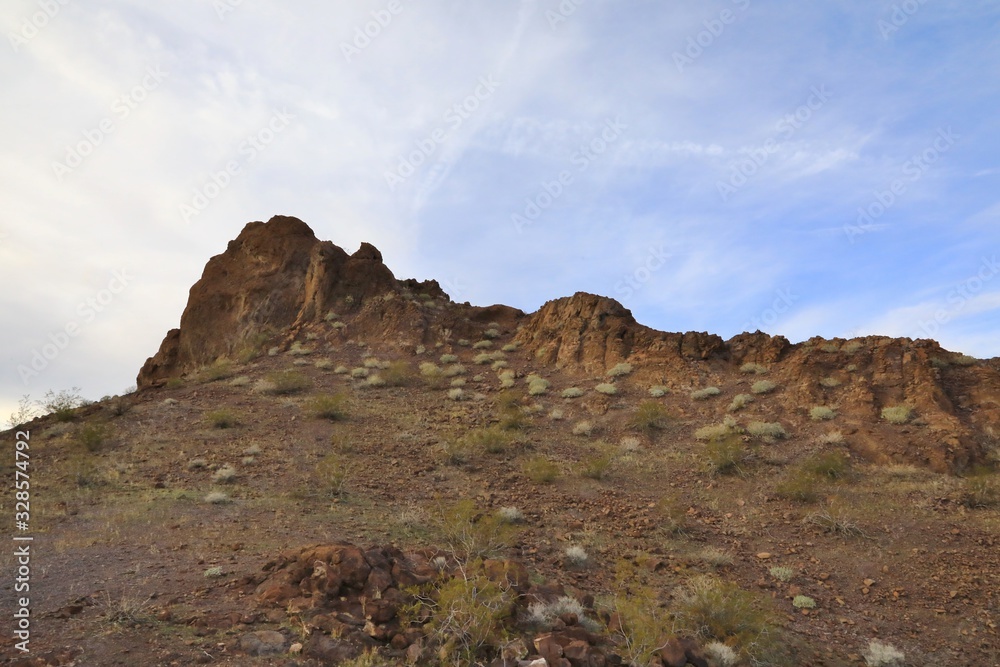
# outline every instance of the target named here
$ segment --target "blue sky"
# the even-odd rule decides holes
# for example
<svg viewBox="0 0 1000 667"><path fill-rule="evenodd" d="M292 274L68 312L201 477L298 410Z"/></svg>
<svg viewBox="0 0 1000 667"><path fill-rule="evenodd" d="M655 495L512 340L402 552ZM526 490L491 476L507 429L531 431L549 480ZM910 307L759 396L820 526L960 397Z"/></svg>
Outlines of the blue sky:
<svg viewBox="0 0 1000 667"><path fill-rule="evenodd" d="M437 278L457 301L510 304L531 312L550 299L585 290L618 298L645 324L668 331L706 330L727 337L756 328L797 340L871 334L936 338L947 348L981 357L1000 356L1000 94L1000 3L983 1L802 3L729 0L674 2L588 0L476 2L386 0L317 4L255 0L192 0L155 4L132 1L12 0L0 8L3 143L0 147L0 313L0 417L10 413L19 396L78 386L90 399L123 390L178 318L204 264L250 221L291 214L352 253L362 241L374 242L398 277ZM36 374L19 373L42 350L50 353Z"/></svg>

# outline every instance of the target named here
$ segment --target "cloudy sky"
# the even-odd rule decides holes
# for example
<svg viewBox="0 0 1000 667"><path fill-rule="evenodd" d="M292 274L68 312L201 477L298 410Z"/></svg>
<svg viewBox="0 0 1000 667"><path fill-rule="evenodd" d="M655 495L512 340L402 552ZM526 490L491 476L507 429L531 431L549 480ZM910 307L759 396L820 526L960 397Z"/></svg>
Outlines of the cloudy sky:
<svg viewBox="0 0 1000 667"><path fill-rule="evenodd" d="M947 348L982 357L1000 356L1000 4L992 0L846 0L834 3L751 0L472 0L347 0L325 4L263 0L178 0L170 3L100 0L8 0L0 10L3 142L0 146L0 351L0 423L20 397L78 386L89 399L124 390L178 319L204 264L250 221L293 214L351 253L365 240L377 245L397 277L437 278L455 300L485 305L501 301L532 312L547 300L585 290L618 298L644 323L668 331L705 330L729 337L756 328L793 339L873 334L939 339Z"/></svg>

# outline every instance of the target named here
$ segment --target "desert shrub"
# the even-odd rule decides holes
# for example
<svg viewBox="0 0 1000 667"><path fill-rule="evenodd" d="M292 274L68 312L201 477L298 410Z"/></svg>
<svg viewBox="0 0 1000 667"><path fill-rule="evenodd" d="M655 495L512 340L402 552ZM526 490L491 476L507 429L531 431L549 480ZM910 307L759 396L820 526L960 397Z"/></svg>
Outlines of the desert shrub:
<svg viewBox="0 0 1000 667"><path fill-rule="evenodd" d="M655 401L649 400L641 402L630 419L630 425L634 428L641 430L650 431L662 429L666 427L669 417L669 413L665 406Z"/></svg>
<svg viewBox="0 0 1000 667"><path fill-rule="evenodd" d="M814 454L806 459L802 464L802 469L818 477L834 480L842 479L849 472L850 460L846 454L840 451L829 451Z"/></svg>
<svg viewBox="0 0 1000 667"><path fill-rule="evenodd" d="M826 388L834 388L840 385L841 381L833 376L823 378L819 381L820 385Z"/></svg>
<svg viewBox="0 0 1000 667"><path fill-rule="evenodd" d="M109 439L111 435L111 429L107 424L99 422L90 422L83 425L76 431L75 436L76 441L87 451L92 453L100 451Z"/></svg>
<svg viewBox="0 0 1000 667"><path fill-rule="evenodd" d="M343 365L339 365L332 371L336 374L341 375L348 374L350 369Z"/></svg>
<svg viewBox="0 0 1000 667"><path fill-rule="evenodd" d="M913 411L911 407L904 405L890 406L884 407L881 411L881 417L889 423L899 425L907 423L913 417Z"/></svg>
<svg viewBox="0 0 1000 667"><path fill-rule="evenodd" d="M481 340L472 345L473 349L487 349L492 348L493 344L491 340Z"/></svg>
<svg viewBox="0 0 1000 667"><path fill-rule="evenodd" d="M526 428L531 424L530 419L526 412L518 406L512 406L501 411L498 424L500 428L506 431L511 431L522 430Z"/></svg>
<svg viewBox="0 0 1000 667"><path fill-rule="evenodd" d="M599 452L584 458L581 462L579 467L579 471L582 476L592 479L598 480L602 479L611 465L614 457L613 452L610 448L602 447Z"/></svg>
<svg viewBox="0 0 1000 667"><path fill-rule="evenodd" d="M449 505L441 505L435 508L430 517L431 526L448 549L454 556L463 560L499 557L510 547L519 532L513 522L503 518L499 513L485 513L480 511L472 500L465 499Z"/></svg>
<svg viewBox="0 0 1000 667"><path fill-rule="evenodd" d="M770 440L783 439L787 437L787 433L781 424L774 422L773 423L756 421L750 423L746 428L747 432L754 437L766 440Z"/></svg>
<svg viewBox="0 0 1000 667"><path fill-rule="evenodd" d="M415 376L411 365L407 361L397 360L390 363L384 367L379 375L383 378L387 386L396 387L409 385Z"/></svg>
<svg viewBox="0 0 1000 667"><path fill-rule="evenodd" d="M492 362L491 369L494 371L499 371L508 367L509 365L506 360L499 359Z"/></svg>
<svg viewBox="0 0 1000 667"><path fill-rule="evenodd" d="M805 518L806 522L816 526L826 532L847 537L865 537L865 533L849 514L842 509L830 508L830 509L814 512Z"/></svg>
<svg viewBox="0 0 1000 667"><path fill-rule="evenodd" d="M905 660L905 654L893 646L889 644L876 640L872 640L862 655L866 663L867 667L903 667Z"/></svg>
<svg viewBox="0 0 1000 667"><path fill-rule="evenodd" d="M333 370L335 367L335 362L330 359L319 359L314 362L314 367L320 370Z"/></svg>
<svg viewBox="0 0 1000 667"><path fill-rule="evenodd" d="M514 371L507 370L499 373L500 386L504 389L509 389L515 386L516 383L515 378L516 377Z"/></svg>
<svg viewBox="0 0 1000 667"><path fill-rule="evenodd" d="M220 491L214 491L207 494L204 499L205 502L211 504L226 504L232 502L228 494Z"/></svg>
<svg viewBox="0 0 1000 667"><path fill-rule="evenodd" d="M826 406L815 406L810 409L810 418L814 421L832 420L837 414L835 410Z"/></svg>
<svg viewBox="0 0 1000 667"><path fill-rule="evenodd" d="M589 560L589 555L583 547L577 545L573 545L566 548L564 552L565 561L569 565L579 567L585 565Z"/></svg>
<svg viewBox="0 0 1000 667"><path fill-rule="evenodd" d="M655 385L650 387L648 391L649 395L653 398L658 398L662 397L668 393L667 387L660 385Z"/></svg>
<svg viewBox="0 0 1000 667"><path fill-rule="evenodd" d="M327 419L333 421L344 420L347 416L347 412L348 398L346 394L342 393L334 394L319 394L310 398L306 405L306 410L315 418Z"/></svg>
<svg viewBox="0 0 1000 667"><path fill-rule="evenodd" d="M466 379L461 377L457 377L452 379L450 383L450 387L464 387L466 383Z"/></svg>
<svg viewBox="0 0 1000 667"><path fill-rule="evenodd" d="M816 604L814 599L808 596L802 595L797 595L793 598L792 605L798 609L810 609L815 608Z"/></svg>
<svg viewBox="0 0 1000 667"><path fill-rule="evenodd" d="M769 573L777 580L783 582L787 582L791 580L794 575L794 569L787 566L774 566L769 569Z"/></svg>
<svg viewBox="0 0 1000 667"><path fill-rule="evenodd" d="M317 495L324 498L333 498L341 495L346 485L348 474L348 464L340 454L333 452L326 455L316 463L310 476L310 483L311 487L308 491L308 495Z"/></svg>
<svg viewBox="0 0 1000 667"><path fill-rule="evenodd" d="M466 396L464 390L461 388L453 388L449 390L447 395L450 400L457 401L465 400Z"/></svg>
<svg viewBox="0 0 1000 667"><path fill-rule="evenodd" d="M484 338L489 339L493 339L497 338L501 335L500 331L496 328L492 327L483 332Z"/></svg>
<svg viewBox="0 0 1000 667"><path fill-rule="evenodd" d="M709 441L726 437L739 432L739 427L731 417L727 417L726 421L720 424L707 425L696 430L694 436L697 441Z"/></svg>
<svg viewBox="0 0 1000 667"><path fill-rule="evenodd" d="M457 340L456 344L462 347L467 347L471 344L469 340L467 339L461 339Z"/></svg>
<svg viewBox="0 0 1000 667"><path fill-rule="evenodd" d="M601 383L595 386L595 390L599 393L607 395L613 395L617 394L618 390L614 384L606 383Z"/></svg>
<svg viewBox="0 0 1000 667"><path fill-rule="evenodd" d="M271 373L266 376L266 380L272 387L266 393L285 395L297 393L306 390L311 384L307 376L300 372L295 370L285 370Z"/></svg>
<svg viewBox="0 0 1000 667"><path fill-rule="evenodd" d="M492 354L488 353L482 353L477 355L473 359L473 363L479 365L483 365L491 363L494 359Z"/></svg>
<svg viewBox="0 0 1000 667"><path fill-rule="evenodd" d="M778 386L775 382L768 380L761 380L754 383L751 387L751 392L754 394L765 394L774 391Z"/></svg>
<svg viewBox="0 0 1000 667"><path fill-rule="evenodd" d="M241 423L239 414L227 408L222 408L208 412L204 416L205 421L214 428L221 429L231 428L237 426Z"/></svg>
<svg viewBox="0 0 1000 667"><path fill-rule="evenodd" d="M33 420L38 416L36 407L31 400L29 395L23 395L19 401L17 409L12 413L8 419L8 426L12 429L17 429Z"/></svg>
<svg viewBox="0 0 1000 667"><path fill-rule="evenodd" d="M706 547L699 550L693 554L693 559L697 560L714 567L720 567L730 565L734 562L733 556L728 552L715 547Z"/></svg>
<svg viewBox="0 0 1000 667"><path fill-rule="evenodd" d="M752 394L741 393L736 395L731 402L727 409L730 412L736 412L742 409L754 401Z"/></svg>
<svg viewBox="0 0 1000 667"><path fill-rule="evenodd" d="M674 612L674 619L678 628L705 640L714 640L726 643L754 662L766 661L777 648L778 640L774 614L766 600L740 588L734 583L726 582L710 576L699 576L688 581L676 595L677 605Z"/></svg>
<svg viewBox="0 0 1000 667"><path fill-rule="evenodd" d="M364 367L357 367L352 369L351 368L350 376L355 379L364 379L368 377L370 373L369 369Z"/></svg>
<svg viewBox="0 0 1000 667"><path fill-rule="evenodd" d="M196 458L191 460L187 464L187 469L192 470L197 470L206 468L208 464L207 460L203 458Z"/></svg>
<svg viewBox="0 0 1000 667"><path fill-rule="evenodd" d="M524 473L531 481L541 484L547 484L552 482L558 477L559 471L558 465L554 462L542 456L535 456L524 462L523 469Z"/></svg>
<svg viewBox="0 0 1000 667"><path fill-rule="evenodd" d="M660 498L656 504L656 513L660 520L659 526L670 534L674 534L683 533L687 525L687 506L683 503L677 495L669 494Z"/></svg>
<svg viewBox="0 0 1000 667"><path fill-rule="evenodd" d="M694 400L704 400L719 395L722 391L717 387L711 386L690 392L690 397Z"/></svg>
<svg viewBox="0 0 1000 667"><path fill-rule="evenodd" d="M961 354L952 358L952 362L956 365L965 367L974 365L979 361L976 358L966 354Z"/></svg>
<svg viewBox="0 0 1000 667"><path fill-rule="evenodd" d="M733 474L742 472L742 466L750 456L739 435L728 435L728 436L711 439L705 446L705 452L712 471L717 474Z"/></svg>
<svg viewBox="0 0 1000 667"><path fill-rule="evenodd" d="M758 363L746 362L740 368L740 372L746 374L765 374L768 372L768 368Z"/></svg>
<svg viewBox="0 0 1000 667"><path fill-rule="evenodd" d="M450 378L466 375L468 371L464 365L455 363L447 366L442 371L443 377Z"/></svg>
<svg viewBox="0 0 1000 667"><path fill-rule="evenodd" d="M74 419L76 409L82 406L84 402L79 393L80 389L76 386L69 390L62 390L55 392L51 390L47 391L40 403L40 405L45 415L52 415L59 422L67 422Z"/></svg>
<svg viewBox="0 0 1000 667"><path fill-rule="evenodd" d="M362 366L367 369L374 370L379 370L383 367L383 363L377 358L372 356L368 356L363 359Z"/></svg>
<svg viewBox="0 0 1000 667"><path fill-rule="evenodd" d="M447 385L448 381L441 368L435 364L430 362L421 362L419 366L420 375L428 386L432 388L441 388Z"/></svg>
<svg viewBox="0 0 1000 667"><path fill-rule="evenodd" d="M569 399L577 398L583 396L585 392L581 389L576 387L572 387L564 390L561 393L562 398Z"/></svg>
<svg viewBox="0 0 1000 667"><path fill-rule="evenodd" d="M623 559L616 567L616 592L611 602L611 610L619 620L619 627L608 627L609 631L618 634L617 651L623 659L625 665L648 665L656 652L662 647L664 638L672 635L672 623L662 609L655 590L646 584L643 577L634 564Z"/></svg>
<svg viewBox="0 0 1000 667"><path fill-rule="evenodd" d="M819 444L840 444L844 442L844 436L838 429L837 431L833 431L823 434L816 439Z"/></svg>
<svg viewBox="0 0 1000 667"><path fill-rule="evenodd" d="M510 432L499 426L488 427L467 432L463 437L467 446L474 452L482 451L493 454L501 454L507 452L516 439Z"/></svg>
<svg viewBox="0 0 1000 667"><path fill-rule="evenodd" d="M440 360L441 364L450 364L458 362L459 358L457 355L448 353L441 355Z"/></svg>
<svg viewBox="0 0 1000 667"><path fill-rule="evenodd" d="M522 511L518 508L514 506L506 506L499 509L497 513L499 519L505 523L512 524L521 524L524 520L524 516Z"/></svg>
<svg viewBox="0 0 1000 667"><path fill-rule="evenodd" d="M803 503L815 503L819 498L818 488L820 479L814 474L801 468L797 468L790 471L775 487L775 494L779 497Z"/></svg>
<svg viewBox="0 0 1000 667"><path fill-rule="evenodd" d="M362 384L362 388L376 388L386 386L387 383L381 374L376 373L368 376Z"/></svg>
<svg viewBox="0 0 1000 667"><path fill-rule="evenodd" d="M533 396L545 394L547 392L549 385L549 381L539 377L534 377L529 383L528 393Z"/></svg>
<svg viewBox="0 0 1000 667"><path fill-rule="evenodd" d="M549 418L555 421L561 420L565 418L565 414L563 410L556 408L549 413Z"/></svg>
<svg viewBox="0 0 1000 667"><path fill-rule="evenodd" d="M1000 505L1000 482L995 475L991 475L984 471L975 471L975 473L962 481L959 493L960 502L970 508L986 508Z"/></svg>
<svg viewBox="0 0 1000 667"><path fill-rule="evenodd" d="M739 657L736 651L728 645L718 641L714 641L704 645L704 651L714 662L717 667L736 667L739 661Z"/></svg>
<svg viewBox="0 0 1000 667"><path fill-rule="evenodd" d="M205 578L212 579L219 578L225 575L222 566L215 566L208 568L204 571L203 575Z"/></svg>
<svg viewBox="0 0 1000 667"><path fill-rule="evenodd" d="M852 341L845 342L840 351L846 354L853 354L860 350L863 346L861 342L856 340Z"/></svg>
<svg viewBox="0 0 1000 667"><path fill-rule="evenodd" d="M295 341L293 343L288 351L288 355L299 356L305 356L311 354L313 350L304 346L300 341Z"/></svg>
<svg viewBox="0 0 1000 667"><path fill-rule="evenodd" d="M610 377L621 377L629 374L633 371L633 367L630 363L625 362L619 363L607 371L606 375Z"/></svg>
<svg viewBox="0 0 1000 667"><path fill-rule="evenodd" d="M503 352L509 353L517 351L518 347L517 343L510 343L505 345L501 348Z"/></svg>
<svg viewBox="0 0 1000 667"><path fill-rule="evenodd" d="M592 435L594 429L593 425L590 421L584 420L575 424L572 429L572 434L577 435L588 436Z"/></svg>
<svg viewBox="0 0 1000 667"><path fill-rule="evenodd" d="M219 483L230 483L236 480L237 474L236 469L229 465L225 465L214 472L213 477L213 481Z"/></svg>
<svg viewBox="0 0 1000 667"><path fill-rule="evenodd" d="M204 383L212 382L230 378L233 374L233 363L226 359L219 359L210 365L204 367L197 373L197 381Z"/></svg>
<svg viewBox="0 0 1000 667"><path fill-rule="evenodd" d="M547 630L551 629L557 619L567 614L573 614L579 619L580 625L592 632L597 632L601 629L593 620L586 617L586 611L581 603L575 598L568 596L562 596L550 602L538 601L531 603L528 608L528 622L537 627Z"/></svg>
<svg viewBox="0 0 1000 667"><path fill-rule="evenodd" d="M489 663L488 653L507 641L505 622L512 612L516 596L507 578L496 581L488 575L483 563L477 560L470 563L432 590L425 589L416 596L418 603L413 613L429 618L425 628L438 646L437 654L442 665L471 665Z"/></svg>

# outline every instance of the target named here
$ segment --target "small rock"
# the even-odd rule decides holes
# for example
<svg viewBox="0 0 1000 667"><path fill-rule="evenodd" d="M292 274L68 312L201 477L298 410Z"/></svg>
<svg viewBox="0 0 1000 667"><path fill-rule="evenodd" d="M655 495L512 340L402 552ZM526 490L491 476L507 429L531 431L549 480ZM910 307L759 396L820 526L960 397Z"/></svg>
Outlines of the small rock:
<svg viewBox="0 0 1000 667"><path fill-rule="evenodd" d="M760 552L756 554L757 559L766 560L771 558L772 554L768 552Z"/></svg>
<svg viewBox="0 0 1000 667"><path fill-rule="evenodd" d="M245 634L240 637L239 644L241 649L251 656L263 656L280 654L285 652L285 638L280 632L264 630Z"/></svg>

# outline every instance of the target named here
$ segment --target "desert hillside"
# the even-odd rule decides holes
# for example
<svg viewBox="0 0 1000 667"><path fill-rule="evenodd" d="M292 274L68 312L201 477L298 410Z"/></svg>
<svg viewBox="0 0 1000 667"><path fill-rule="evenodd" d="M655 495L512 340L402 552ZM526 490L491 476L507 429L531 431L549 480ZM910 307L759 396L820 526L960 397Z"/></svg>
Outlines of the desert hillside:
<svg viewBox="0 0 1000 667"><path fill-rule="evenodd" d="M293 217L248 223L193 287L180 322L138 373L137 392L88 404L65 392L38 417L2 434L4 442L24 441L31 454L31 653L18 650L18 638L5 632L0 647L9 665L512 665L536 667L803 665L1000 665L1000 480L1000 359L977 360L929 341L879 337L791 342L782 337L747 332L726 340L705 332L667 333L641 325L618 301L582 292L546 303L537 312L453 302L435 281L398 280L371 244L349 254ZM21 595L5 582L2 596L12 608ZM17 568L11 549L1 559L6 572ZM9 480L16 474L12 455L1 464ZM7 493L1 504L12 516L15 498Z"/></svg>

